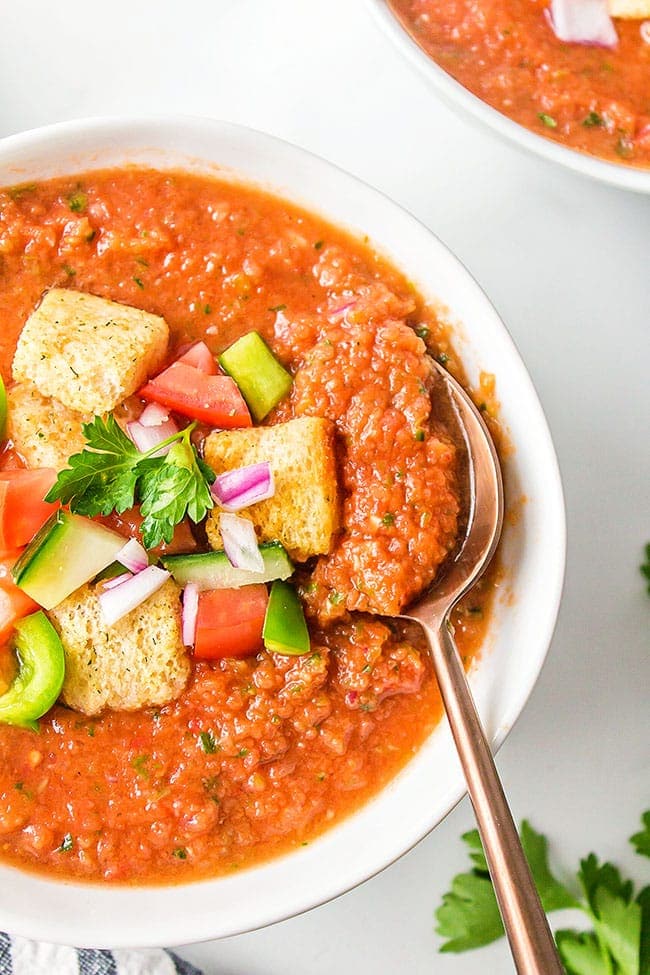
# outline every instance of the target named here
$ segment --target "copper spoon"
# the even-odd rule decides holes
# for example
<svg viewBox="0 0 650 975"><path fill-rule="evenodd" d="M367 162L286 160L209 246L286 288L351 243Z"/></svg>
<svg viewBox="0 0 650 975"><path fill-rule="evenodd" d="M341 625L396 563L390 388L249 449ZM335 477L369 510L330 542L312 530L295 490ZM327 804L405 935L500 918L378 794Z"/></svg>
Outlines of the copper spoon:
<svg viewBox="0 0 650 975"><path fill-rule="evenodd" d="M522 848L485 733L481 724L454 639L450 613L457 602L475 583L489 564L499 540L503 519L503 486L497 454L489 432L479 412L461 386L436 362L467 451L467 471L469 482L467 529L456 556L432 588L402 614L402 618L419 622L426 636L445 709L461 762L495 892L517 972L521 975L565 975Z"/></svg>

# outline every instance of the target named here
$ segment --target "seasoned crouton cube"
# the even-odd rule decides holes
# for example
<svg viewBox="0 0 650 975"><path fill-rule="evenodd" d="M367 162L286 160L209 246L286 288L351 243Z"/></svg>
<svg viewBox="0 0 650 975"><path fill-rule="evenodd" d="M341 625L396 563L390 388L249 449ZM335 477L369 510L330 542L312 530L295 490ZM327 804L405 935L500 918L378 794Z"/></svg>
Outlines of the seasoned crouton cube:
<svg viewBox="0 0 650 975"><path fill-rule="evenodd" d="M85 441L82 431L82 425L88 418L70 409L52 398L42 396L31 383L18 383L7 389L7 436L13 443L16 450L30 468L49 467L58 471L66 467L70 456L84 449Z"/></svg>
<svg viewBox="0 0 650 975"><path fill-rule="evenodd" d="M608 0L608 5L610 16L631 19L642 19L650 17L650 0Z"/></svg>
<svg viewBox="0 0 650 975"><path fill-rule="evenodd" d="M205 460L216 473L268 460L274 477L275 493L273 497L250 506L239 513L252 519L261 541L277 540L283 544L292 559L301 562L313 555L326 553L330 550L332 536L338 527L339 509L334 446L334 425L329 419L303 417L270 426L210 433L205 442ZM223 548L218 526L219 510L216 506L208 517L206 527L209 543L216 549Z"/></svg>
<svg viewBox="0 0 650 975"><path fill-rule="evenodd" d="M155 594L111 627L104 625L96 592L90 585L84 585L47 614L61 637L65 653L65 678L61 698L71 708L90 716L95 715L106 709L130 711L153 705L162 705L177 698L187 682L191 666L181 639L181 618L180 589L169 579Z"/></svg>
<svg viewBox="0 0 650 975"><path fill-rule="evenodd" d="M32 382L43 396L52 396L68 407L81 413L102 414L110 411L140 387L162 364L168 344L168 327L164 319L135 308L72 290L54 289L46 293L37 309L30 315L20 335L13 363L14 380Z"/></svg>

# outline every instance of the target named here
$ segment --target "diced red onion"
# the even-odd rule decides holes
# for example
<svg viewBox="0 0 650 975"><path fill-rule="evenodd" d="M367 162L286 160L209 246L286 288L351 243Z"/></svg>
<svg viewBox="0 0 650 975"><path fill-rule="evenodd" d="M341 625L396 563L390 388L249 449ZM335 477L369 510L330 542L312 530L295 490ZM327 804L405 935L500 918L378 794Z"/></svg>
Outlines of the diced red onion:
<svg viewBox="0 0 650 975"><path fill-rule="evenodd" d="M102 582L103 590L110 590L120 585L133 577L133 573L127 572Z"/></svg>
<svg viewBox="0 0 650 975"><path fill-rule="evenodd" d="M545 10L545 15L551 28L558 39L568 43L615 48L618 43L618 35L612 19L609 15L606 0L551 0L550 7Z"/></svg>
<svg viewBox="0 0 650 975"><path fill-rule="evenodd" d="M257 538L254 527L251 521L235 514L221 513L219 521L219 527L226 555L233 567L253 572L264 572L264 563L258 547Z"/></svg>
<svg viewBox="0 0 650 975"><path fill-rule="evenodd" d="M113 588L101 592L98 597L103 618L106 626L112 626L150 597L163 585L170 575L167 571L152 565Z"/></svg>
<svg viewBox="0 0 650 975"><path fill-rule="evenodd" d="M269 463L265 461L259 463L231 470L219 475L211 486L211 492L214 498L226 512L235 512L254 503L271 498L275 492L274 478Z"/></svg>
<svg viewBox="0 0 650 975"><path fill-rule="evenodd" d="M133 573L137 573L148 567L149 561L146 550L143 547L135 538L130 538L114 558Z"/></svg>
<svg viewBox="0 0 650 975"><path fill-rule="evenodd" d="M193 646L195 642L198 615L199 595L199 590L197 584L191 582L186 584L183 593L182 618L182 641L185 646Z"/></svg>
<svg viewBox="0 0 650 975"><path fill-rule="evenodd" d="M650 20L646 20L641 23L640 28L640 34L642 39L646 44L650 45Z"/></svg>
<svg viewBox="0 0 650 975"><path fill-rule="evenodd" d="M157 403L150 403L145 408L139 418L139 423L146 427L152 427L159 426L169 420L169 410Z"/></svg>
<svg viewBox="0 0 650 975"><path fill-rule="evenodd" d="M331 309L330 315L333 316L343 315L350 309L356 305L356 299L351 301L335 309Z"/></svg>
<svg viewBox="0 0 650 975"><path fill-rule="evenodd" d="M152 425L143 424L141 420L129 422L127 426L128 434L137 448L144 453L150 450L178 432L178 428L175 422L168 418L168 420ZM170 445L152 454L153 457L166 455L170 449Z"/></svg>

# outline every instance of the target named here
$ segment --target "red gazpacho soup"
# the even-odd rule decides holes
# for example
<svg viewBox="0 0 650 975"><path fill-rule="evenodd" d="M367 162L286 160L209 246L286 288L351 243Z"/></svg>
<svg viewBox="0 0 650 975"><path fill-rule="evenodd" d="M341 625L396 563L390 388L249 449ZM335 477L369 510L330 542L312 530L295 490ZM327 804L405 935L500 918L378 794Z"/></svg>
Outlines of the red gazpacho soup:
<svg viewBox="0 0 650 975"><path fill-rule="evenodd" d="M555 34L548 0L388 0L396 15L424 51L458 82L489 105L534 132L566 146L611 161L638 167L650 167L650 15L645 23L637 13L633 19L613 18L611 47L562 40Z"/></svg>
<svg viewBox="0 0 650 975"><path fill-rule="evenodd" d="M433 356L462 377L448 326L397 270L363 242L319 218L255 188L193 174L122 168L0 190L0 366L7 390L7 420L0 475L0 594L4 600L0 662L0 859L59 877L118 883L174 883L216 876L305 844L375 794L415 753L441 717L437 686L418 630L389 619L427 587L456 543L462 514L461 453L435 404ZM455 634L466 662L479 652L497 580L493 572L454 613ZM38 711L21 701L18 684L26 661L43 670ZM486 387L485 415L495 410Z"/></svg>

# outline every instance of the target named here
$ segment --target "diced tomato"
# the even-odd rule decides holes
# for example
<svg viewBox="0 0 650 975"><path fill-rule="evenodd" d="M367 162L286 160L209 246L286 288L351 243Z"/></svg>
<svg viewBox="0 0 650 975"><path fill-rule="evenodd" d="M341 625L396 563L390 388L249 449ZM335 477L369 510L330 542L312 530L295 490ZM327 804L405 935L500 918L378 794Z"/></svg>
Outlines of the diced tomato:
<svg viewBox="0 0 650 975"><path fill-rule="evenodd" d="M44 468L31 470L5 470L0 473L0 550L7 551L26 545L50 516L59 508L60 503L46 503L43 499L56 480L56 473L53 469Z"/></svg>
<svg viewBox="0 0 650 975"><path fill-rule="evenodd" d="M188 418L200 420L215 427L224 428L248 427L252 425L251 417L246 403L233 379L224 375L207 375L195 367L178 360L139 390L139 395L146 400L160 403Z"/></svg>
<svg viewBox="0 0 650 975"><path fill-rule="evenodd" d="M192 345L177 361L191 366L208 375L216 375L219 371L216 360L203 340Z"/></svg>
<svg viewBox="0 0 650 975"><path fill-rule="evenodd" d="M121 513L113 512L106 516L97 516L96 520L127 538L135 538L142 544L141 526L143 519L138 506ZM164 542L151 551L154 556L165 554L179 554L195 552L198 546L190 525L189 519L185 518L175 526L172 541L168 544Z"/></svg>
<svg viewBox="0 0 650 975"><path fill-rule="evenodd" d="M265 584L254 584L235 589L212 590L200 593L194 651L194 656L203 659L214 659L226 657L244 657L256 653L262 646L262 631L268 600L268 593Z"/></svg>
<svg viewBox="0 0 650 975"><path fill-rule="evenodd" d="M6 642L10 637L16 622L23 617L35 611L40 607L29 596L16 586L11 575L11 570L21 552L17 552L0 560L0 644Z"/></svg>

